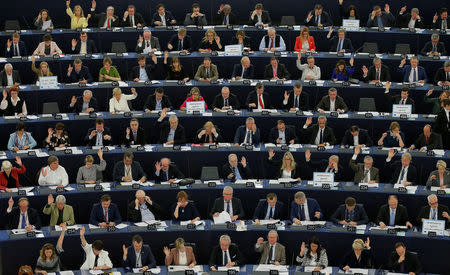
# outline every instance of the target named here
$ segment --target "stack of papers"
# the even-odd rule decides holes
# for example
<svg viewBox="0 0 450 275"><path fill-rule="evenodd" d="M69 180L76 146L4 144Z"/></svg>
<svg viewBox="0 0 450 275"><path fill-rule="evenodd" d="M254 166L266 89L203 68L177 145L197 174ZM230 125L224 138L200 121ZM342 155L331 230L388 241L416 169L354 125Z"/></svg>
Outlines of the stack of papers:
<svg viewBox="0 0 450 275"><path fill-rule="evenodd" d="M206 223L202 220L200 220L193 223L197 226L202 225L203 225ZM181 220L180 225L185 226L191 223L191 221L182 221Z"/></svg>
<svg viewBox="0 0 450 275"><path fill-rule="evenodd" d="M237 272L241 271L240 270L239 266L235 266L227 268L226 266L219 266L218 269L218 271L222 271L235 270Z"/></svg>
<svg viewBox="0 0 450 275"><path fill-rule="evenodd" d="M405 187L407 189L407 193L414 193L416 192L418 187L416 186L406 186L406 187L402 184L395 184L394 187L394 189L398 189L400 187Z"/></svg>
<svg viewBox="0 0 450 275"><path fill-rule="evenodd" d="M277 270L280 272L288 272L288 266L284 265L279 265L265 264L261 264L256 267L255 271L259 271L261 272L273 270Z"/></svg>
<svg viewBox="0 0 450 275"><path fill-rule="evenodd" d="M331 274L332 272L332 267L327 267L325 268L320 270L320 273L325 274ZM314 266L305 266L304 268L304 272L313 272L316 267Z"/></svg>
<svg viewBox="0 0 450 275"><path fill-rule="evenodd" d="M114 226L118 229L122 229L128 227L128 224L122 223L119 224Z"/></svg>
<svg viewBox="0 0 450 275"><path fill-rule="evenodd" d="M440 187L434 186L432 188L431 186L431 191L436 191L440 189L445 191L447 194L450 193L450 188L441 189Z"/></svg>
<svg viewBox="0 0 450 275"><path fill-rule="evenodd" d="M161 271L160 267L156 267L156 268L149 269L152 274L157 274L161 273ZM141 268L133 268L133 273L140 274L138 273L142 273Z"/></svg>
<svg viewBox="0 0 450 275"><path fill-rule="evenodd" d="M6 153L5 151L0 151L0 159L6 159L7 158Z"/></svg>
<svg viewBox="0 0 450 275"><path fill-rule="evenodd" d="M168 270L173 272L176 271L194 270L194 272L198 273L203 271L203 269L201 265L197 265L192 268L190 268L187 266L180 266L172 265L168 267Z"/></svg>
<svg viewBox="0 0 450 275"><path fill-rule="evenodd" d="M66 149L68 149L72 150L72 154L83 154L83 151L80 149L76 147L65 147L59 148L61 147L57 147L53 150L58 151L62 151Z"/></svg>
<svg viewBox="0 0 450 275"><path fill-rule="evenodd" d="M214 223L215 224L224 224L228 222L231 222L231 217L229 213L225 211L222 211L217 217L213 217Z"/></svg>
<svg viewBox="0 0 450 275"><path fill-rule="evenodd" d="M182 180L181 179L177 179L172 182L174 183L178 183ZM167 181L163 181L165 182L161 182L160 184L165 184L166 185L171 184Z"/></svg>
<svg viewBox="0 0 450 275"><path fill-rule="evenodd" d="M260 220L259 223L260 225L275 224L280 222L280 220L278 219L276 220Z"/></svg>
<svg viewBox="0 0 450 275"><path fill-rule="evenodd" d="M380 230L396 229L407 230L407 226L401 226L397 225L395 226L386 226L383 228L382 228L379 226L372 226L369 230L375 229Z"/></svg>
<svg viewBox="0 0 450 275"><path fill-rule="evenodd" d="M147 225L156 224L158 228L167 228L168 226L165 221L164 221L152 220L154 221L139 222L134 224L137 226L142 227L146 227Z"/></svg>

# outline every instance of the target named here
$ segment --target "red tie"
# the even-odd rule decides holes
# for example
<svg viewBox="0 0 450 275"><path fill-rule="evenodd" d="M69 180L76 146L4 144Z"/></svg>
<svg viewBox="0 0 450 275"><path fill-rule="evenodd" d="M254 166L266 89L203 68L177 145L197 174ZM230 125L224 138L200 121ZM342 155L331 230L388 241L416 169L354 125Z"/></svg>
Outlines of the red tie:
<svg viewBox="0 0 450 275"><path fill-rule="evenodd" d="M271 39L270 48L269 49L273 48L274 45L273 44L274 40L273 42L273 39Z"/></svg>
<svg viewBox="0 0 450 275"><path fill-rule="evenodd" d="M262 110L263 108L264 110L264 107L262 99L262 95L259 95L259 104Z"/></svg>
<svg viewBox="0 0 450 275"><path fill-rule="evenodd" d="M107 28L110 28L110 19L106 19L108 20L107 24Z"/></svg>
<svg viewBox="0 0 450 275"><path fill-rule="evenodd" d="M427 135L426 140L426 145L428 145L429 141L429 137Z"/></svg>
<svg viewBox="0 0 450 275"><path fill-rule="evenodd" d="M274 68L273 66L273 78L277 78L277 68L276 67Z"/></svg>
<svg viewBox="0 0 450 275"><path fill-rule="evenodd" d="M108 222L107 217L108 219L107 210L108 209L104 209L104 221L107 222Z"/></svg>

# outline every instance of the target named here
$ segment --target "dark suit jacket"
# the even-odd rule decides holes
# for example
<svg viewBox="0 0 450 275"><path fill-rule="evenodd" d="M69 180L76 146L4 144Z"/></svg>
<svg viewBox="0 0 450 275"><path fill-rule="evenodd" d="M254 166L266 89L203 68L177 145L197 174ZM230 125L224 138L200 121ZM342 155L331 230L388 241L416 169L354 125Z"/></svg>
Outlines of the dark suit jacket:
<svg viewBox="0 0 450 275"><path fill-rule="evenodd" d="M244 142L247 129L245 125L241 126L240 125L236 131L234 139L234 143L240 144ZM258 146L260 142L260 130L257 128L256 132L254 134L252 130L251 132L253 145Z"/></svg>
<svg viewBox="0 0 450 275"><path fill-rule="evenodd" d="M5 216L7 219L7 223L6 228L10 230L19 228L18 227L21 213L19 208L17 207L13 207L10 213L6 212ZM27 211L28 220L29 224L34 226L37 230L41 228L41 221L39 213L34 209L29 207Z"/></svg>
<svg viewBox="0 0 450 275"><path fill-rule="evenodd" d="M185 177L183 173L179 170L175 164L170 164L168 170L168 179L184 179ZM163 182L167 181L165 177L165 173L161 168L159 176L156 176L156 174L154 174L155 176L155 180L158 182Z"/></svg>
<svg viewBox="0 0 450 275"><path fill-rule="evenodd" d="M354 213L353 215L354 219L350 221L355 221L358 225L363 224L367 224L369 221L368 217L364 208L362 204L356 204L354 209ZM339 206L331 217L330 220L337 224L340 222L338 221L346 220L346 206L347 205L343 204Z"/></svg>
<svg viewBox="0 0 450 275"><path fill-rule="evenodd" d="M409 219L407 211L407 208L400 204L399 203L395 212L395 219L394 224L397 225L405 226ZM390 219L390 209L388 204L384 204L386 205L381 206L378 212L376 223L378 224L382 221L385 225L389 225Z"/></svg>
<svg viewBox="0 0 450 275"><path fill-rule="evenodd" d="M356 160L354 160L350 159L350 168L355 172L354 177L354 181L355 183L359 183L363 181L364 177L364 172L365 170L364 163L356 163ZM370 177L369 181L371 181L380 182L379 173L379 169L375 167L372 167L369 169L370 173Z"/></svg>
<svg viewBox="0 0 450 275"><path fill-rule="evenodd" d="M27 53L26 47L24 42L19 40L18 44L19 50L21 56L28 56ZM15 56L14 53L13 44L10 49L10 51L7 51L7 47L5 47L5 57L9 58Z"/></svg>
<svg viewBox="0 0 450 275"><path fill-rule="evenodd" d="M399 15L397 19L397 26L400 28L408 28L409 21L411 20L411 14L409 13L404 13L403 15ZM424 28L424 25L421 19L417 20L417 18L414 25L414 28L420 28L420 29Z"/></svg>
<svg viewBox="0 0 450 275"><path fill-rule="evenodd" d="M271 165L277 168L278 174L277 173L277 178L281 178L283 170L281 170L282 162L282 160L271 160L267 159L267 162ZM295 170L294 169L291 173L291 178L294 179L302 178L301 168L300 168L299 164L297 164Z"/></svg>
<svg viewBox="0 0 450 275"><path fill-rule="evenodd" d="M422 226L422 219L429 219L430 210L430 206L428 205L421 208L417 218L417 224L420 226ZM445 220L446 228L448 228L450 224L448 220L446 218L442 217L442 213L445 212L449 213L449 208L446 206L442 204L438 204L438 220Z"/></svg>
<svg viewBox="0 0 450 275"><path fill-rule="evenodd" d="M225 16L224 12L219 12L221 13L217 13L215 16L214 24L217 25L223 25L224 18ZM236 15L232 12L231 11L228 17L228 24L231 25L238 25L238 20Z"/></svg>
<svg viewBox="0 0 450 275"><path fill-rule="evenodd" d="M102 28L104 25L107 18L107 17L106 13L102 13L98 14L94 11L92 13L92 19L97 22L97 26L98 28ZM115 20L111 22L111 28L114 27L119 27L121 23L120 21L124 19L119 19L115 14L114 17ZM92 26L94 25L93 23Z"/></svg>
<svg viewBox="0 0 450 275"><path fill-rule="evenodd" d="M174 213L177 203L174 203L171 207L170 211L172 219L172 222L185 221L194 219L198 217L200 218L200 215L194 203L195 202L189 201L189 203L184 207L180 207L178 212L179 214L178 218L175 218Z"/></svg>
<svg viewBox="0 0 450 275"><path fill-rule="evenodd" d="M398 67L397 70L399 73L403 74L403 82L409 82L409 77L412 69L410 65L405 65L402 67ZM422 80L424 80L426 83L427 81L427 75L424 68L422 66L418 66L417 69L417 73L418 77L417 81Z"/></svg>
<svg viewBox="0 0 450 275"><path fill-rule="evenodd" d="M434 77L434 81L437 86L438 82L442 81L446 82L444 81L450 81L450 79L447 80L446 73L444 69L445 68L439 68L436 73Z"/></svg>
<svg viewBox="0 0 450 275"><path fill-rule="evenodd" d="M76 72L74 68L73 69L70 75L68 76L66 72L65 77L66 84L67 83L77 83L82 80L84 79L87 80L88 83L92 83L93 81L92 75L90 74L89 69L88 67L83 65L79 73Z"/></svg>
<svg viewBox="0 0 450 275"><path fill-rule="evenodd" d="M403 168L400 160L395 162L392 159L390 162L386 162L386 168L392 170L390 171L394 170L390 183L394 184L397 183L399 177L402 169ZM413 164L411 163L408 168L407 176L406 181L410 182L414 185L416 184L417 180L417 171Z"/></svg>
<svg viewBox="0 0 450 275"><path fill-rule="evenodd" d="M284 64L278 63L277 68L277 77L281 79L286 78L284 79L288 79L290 78L290 74L286 68ZM265 65L264 78L269 80L273 78L273 68L271 64Z"/></svg>
<svg viewBox="0 0 450 275"><path fill-rule="evenodd" d="M165 9L165 14L166 26L176 25L171 23L172 20L176 20L175 18L170 11L166 10ZM159 12L155 12L152 17L152 26L156 26L155 21L160 21L161 23L161 18L158 13Z"/></svg>
<svg viewBox="0 0 450 275"><path fill-rule="evenodd" d="M117 182L121 182L123 177L125 176L125 165L123 161L119 161L115 163L113 171L113 180ZM139 162L135 161L133 161L131 165L131 171L133 179L133 180L138 181L143 177L147 177L146 173L144 171Z"/></svg>
<svg viewBox="0 0 450 275"><path fill-rule="evenodd" d="M191 37L188 35L187 35L183 38L182 47L183 45L183 50L186 50L190 52L192 51L192 46L193 46ZM173 46L173 50L176 51L178 50L179 39L177 34L176 34L171 37L169 43L167 44L171 44Z"/></svg>
<svg viewBox="0 0 450 275"><path fill-rule="evenodd" d="M345 50L345 52L350 53L354 52L354 49L351 40L347 38L344 38L343 44L341 48ZM339 36L335 36L330 39L330 52L336 52L339 40Z"/></svg>
<svg viewBox="0 0 450 275"><path fill-rule="evenodd" d="M416 149L419 149L425 146L426 146L428 150L439 149L443 149L442 139L441 135L433 132L431 132L431 134L429 138L429 142L427 146L425 143L426 143L426 138L424 134L423 133L419 135L419 136L414 143Z"/></svg>
<svg viewBox="0 0 450 275"><path fill-rule="evenodd" d="M135 209L135 201L133 200L128 204L127 213L127 221L132 222L141 222L142 218L141 211ZM156 220L160 220L162 217L162 212L161 208L158 204L153 201L152 200L152 205L147 202L145 202L145 203L148 209L152 212L155 217Z"/></svg>
<svg viewBox="0 0 450 275"><path fill-rule="evenodd" d="M390 27L394 26L395 22L395 17L390 12L389 14L384 11L382 11L381 18L382 23L384 27ZM367 27L371 28L372 27L378 27L378 20L376 16L375 17L372 21L371 14L369 14L367 23Z"/></svg>
<svg viewBox="0 0 450 275"><path fill-rule="evenodd" d="M155 93L148 96L146 102L144 106L144 110L148 109L149 110L155 110L156 108L156 97ZM161 100L161 105L162 109L167 108L170 110L171 108L172 110L172 105L170 101L168 96L164 95L163 96Z"/></svg>
<svg viewBox="0 0 450 275"><path fill-rule="evenodd" d="M409 251L405 251L405 258L403 262L404 268L403 272L413 272L417 274L421 273L422 269L421 265L418 258L416 254ZM389 261L388 267L389 269L394 271L395 272L400 272L401 270L400 264L398 263L399 255L395 252L397 251L393 251L390 256Z"/></svg>
<svg viewBox="0 0 450 275"><path fill-rule="evenodd" d="M286 144L290 144L288 143L292 140L294 140L294 142L297 142L297 137L295 131L295 126L287 125L285 127L285 136ZM278 129L277 127L273 127L270 131L269 136L269 142L272 143L277 144L277 140L279 136Z"/></svg>
<svg viewBox="0 0 450 275"><path fill-rule="evenodd" d="M362 252L359 260L357 259L353 250L353 249L347 253L344 258L339 267L342 271L342 268L348 265L349 267L354 268L365 268L363 269L372 268L373 266L373 262L371 248L370 250L364 249Z"/></svg>
<svg viewBox="0 0 450 275"><path fill-rule="evenodd" d="M88 54L97 53L97 48L94 41L89 39L87 40L86 51ZM73 54L79 54L81 49L81 44L79 40L78 40L76 45L73 51L71 47L71 49L70 53Z"/></svg>
<svg viewBox="0 0 450 275"><path fill-rule="evenodd" d="M8 84L7 76L5 70L3 70L0 72L1 82L0 80L1 86L7 86ZM12 78L14 83L13 86L16 83L21 83L21 80L19 72L17 70L13 70L12 73Z"/></svg>
<svg viewBox="0 0 450 275"><path fill-rule="evenodd" d="M321 109L325 111L330 111L330 97L327 95L323 97L322 98L318 105L317 104L317 109ZM343 112L348 112L348 108L342 97L338 96L336 96L335 103L335 110L340 109L345 111Z"/></svg>
<svg viewBox="0 0 450 275"><path fill-rule="evenodd" d="M104 211L102 207L101 203L98 203L94 204L90 215L89 224L92 224L98 226L99 223L105 222L104 215ZM108 219L110 222L114 222L116 225L121 223L122 219L120 213L116 204L115 203L111 203L108 209Z"/></svg>
<svg viewBox="0 0 450 275"><path fill-rule="evenodd" d="M330 16L326 11L322 11L321 18L321 24L324 26L331 26L333 25L333 21ZM316 11L312 10L307 13L307 16L310 12L313 16L309 22L306 21L306 18L305 21L305 25L310 26L317 26L317 24L315 22L315 12Z"/></svg>
<svg viewBox="0 0 450 275"><path fill-rule="evenodd" d="M140 77L140 67L139 65L133 67L129 75L129 81L135 81L133 80ZM153 61L149 63L151 64L146 64L145 69L146 72L149 79L150 80L154 78L152 73L156 68L156 64L153 63Z"/></svg>
<svg viewBox="0 0 450 275"><path fill-rule="evenodd" d="M311 198L307 198L307 203L309 216L311 221L316 221L321 219L323 218L323 214L321 210L320 206L317 200ZM291 222L294 218L300 219L301 221L299 211L300 213L301 207L294 201L291 202L290 217ZM320 212L320 218L318 219L314 216L316 212Z"/></svg>
<svg viewBox="0 0 450 275"><path fill-rule="evenodd" d="M249 107L249 104L254 103L258 106L258 96L256 92L257 91L253 91L248 94L246 101L246 107L250 109L253 109L253 108ZM272 109L272 105L271 103L270 96L265 92L264 91L262 95L263 97L264 108L266 109ZM256 108L258 107L254 108L255 109L258 109Z"/></svg>
<svg viewBox="0 0 450 275"><path fill-rule="evenodd" d="M213 248L210 254L209 262L208 263L210 267L215 266L215 267L220 266L224 266L223 261L223 253L221 248L219 244ZM229 246L228 250L230 257L229 262L235 262L236 267L237 266L245 264L244 263L244 259L237 245L233 243L232 242Z"/></svg>
<svg viewBox="0 0 450 275"><path fill-rule="evenodd" d="M254 67L251 63L250 66L250 67L246 69L245 69L243 77L245 79L254 79ZM242 75L242 65L240 64L235 64L233 68L232 77L232 78L239 77Z"/></svg>
<svg viewBox="0 0 450 275"><path fill-rule="evenodd" d="M439 171L437 170L435 170L431 172L426 183L426 186L429 187L434 186L439 187L441 178L440 179ZM443 174L443 185L447 186L446 187L446 188L450 188L450 171L447 169L446 169ZM436 179L431 179L431 176L435 175Z"/></svg>
<svg viewBox="0 0 450 275"><path fill-rule="evenodd" d="M200 136L200 138L198 138L198 136L202 130L204 130L203 126L202 128L198 130L194 139L196 143L209 143L209 136L208 136L205 134ZM218 133L217 137L212 134L211 133L212 141L213 143L217 143L222 142L222 137L219 129L216 126L217 135Z"/></svg>
<svg viewBox="0 0 450 275"><path fill-rule="evenodd" d="M160 136L159 143L164 144L162 143L166 143L170 132L170 125L168 121L163 121L159 122L157 120L155 124L160 130ZM182 144L186 143L185 130L183 126L179 124L178 125L175 131L174 138L174 144Z"/></svg>
<svg viewBox="0 0 450 275"><path fill-rule="evenodd" d="M107 146L111 144L113 144L112 139L110 128L104 127L103 136L103 146ZM95 136L91 139L89 139L89 137L92 131L96 129L95 127L91 127L93 128L89 128L87 133L85 137L85 140L87 144L87 146L95 146L96 142L96 136ZM109 140L104 139L104 136L107 135L111 136L111 139ZM77 102L78 104L78 99ZM92 102L92 99L91 100Z"/></svg>
<svg viewBox="0 0 450 275"><path fill-rule="evenodd" d="M440 16L439 17L434 24L433 22L432 24L432 28L435 29L441 29L442 24L442 20ZM450 26L450 18L448 18L446 19L447 23L447 28L449 28Z"/></svg>
<svg viewBox="0 0 450 275"><path fill-rule="evenodd" d="M384 82L387 81L391 81L391 77L389 67L383 64L381 65L380 80L380 81ZM368 72L367 76L364 78L363 76L364 81L368 82L374 80L376 80L376 70L375 66L370 66Z"/></svg>
<svg viewBox="0 0 450 275"><path fill-rule="evenodd" d="M438 114L436 118L434 123L433 128L435 132L441 134L445 148L450 148L450 123L447 118L445 110L441 109Z"/></svg>
<svg viewBox="0 0 450 275"><path fill-rule="evenodd" d="M156 261L150 247L149 246L144 244L141 249L140 254L142 266L147 266L148 268L152 268L156 267ZM127 257L125 261L123 261L123 267L128 268L135 268L136 266L136 252L133 246L130 246L126 249L128 250Z"/></svg>
<svg viewBox="0 0 450 275"><path fill-rule="evenodd" d="M430 40L429 42L427 42L421 50L421 54L423 55L427 55L428 53L432 51L433 48L432 43ZM442 42L438 42L436 46L437 50L437 52L444 56L447 55L446 49L444 43Z"/></svg>
<svg viewBox="0 0 450 275"><path fill-rule="evenodd" d="M136 143L135 141L134 143L134 137L132 132L130 128L130 134L128 139L127 140L126 131L125 132L123 137L123 141L122 143L126 145L136 145L138 144L142 145L147 144L146 134L144 128L140 127L139 127L137 131Z"/></svg>
<svg viewBox="0 0 450 275"><path fill-rule="evenodd" d="M150 38L150 45L152 49L157 49L158 51L161 50L160 43L159 44L159 39L156 37L153 36L153 34ZM146 47L145 43L147 42L144 40L141 45L142 46L139 46L139 42L138 40L136 46L135 51L137 53L143 53L143 52Z"/></svg>
<svg viewBox="0 0 450 275"><path fill-rule="evenodd" d="M237 167L242 178L243 179L247 179L252 178L251 171L248 164L246 167L243 167L241 163L238 163ZM228 179L228 175L232 173L233 171L229 163L227 163L222 166L222 177L224 180ZM235 176L230 180L235 181Z"/></svg>
<svg viewBox="0 0 450 275"><path fill-rule="evenodd" d="M233 197L231 200L231 205L233 212L233 216L237 215L238 219L242 219L245 215L244 209L243 209L241 201L239 198ZM224 210L224 199L225 198L221 197L215 200L213 206L210 211L209 216L212 217L214 213L218 212L219 213L226 210L225 208Z"/></svg>
<svg viewBox="0 0 450 275"><path fill-rule="evenodd" d="M397 95L393 96L389 93L385 93L387 101L392 105L397 103L398 105L401 100L401 95ZM412 113L415 113L415 102L409 95L406 100L406 105L412 105ZM392 109L392 107L391 105L391 109Z"/></svg>
<svg viewBox="0 0 450 275"><path fill-rule="evenodd" d="M70 107L70 104L69 107L69 112L78 113L79 113L82 111L83 103L83 96L79 96L78 98L77 96L77 100L73 107ZM91 98L89 102L89 108L93 108L95 110L93 110L94 112L98 110L98 107L96 98L92 97ZM94 143L95 145L95 141L94 139ZM88 135L89 136L90 132Z"/></svg>
<svg viewBox="0 0 450 275"><path fill-rule="evenodd" d="M269 205L266 199L260 199L253 215L253 220L261 220L265 219L268 209ZM284 211L283 213L284 204L281 202L277 200L273 214L273 219L280 219L280 220L284 218Z"/></svg>
<svg viewBox="0 0 450 275"><path fill-rule="evenodd" d="M306 162L306 167L311 175L311 177L314 171L321 172L325 172L328 166L328 160L324 159L317 161L315 161L311 160ZM344 169L342 165L338 164L338 169L337 174L335 171L334 174L334 181L340 181L343 177L344 173Z"/></svg>
<svg viewBox="0 0 450 275"><path fill-rule="evenodd" d="M315 144L315 140L317 135L319 131L319 125L315 124L306 129L302 129L302 132L306 135L308 142L306 143L311 144ZM325 126L323 133L323 141L324 143L328 142L331 146L332 145L336 144L336 139L333 131L331 127Z"/></svg>
<svg viewBox="0 0 450 275"><path fill-rule="evenodd" d="M298 108L303 111L306 111L310 109L309 104L309 94L304 91L302 91L300 95L299 104ZM289 95L290 95L286 105L285 105L283 101L283 107L285 110L289 110L292 108L294 108L294 102L295 96L293 91L289 91Z"/></svg>
<svg viewBox="0 0 450 275"><path fill-rule="evenodd" d="M358 135L358 144L364 144L369 147L373 146L373 142L369 135L367 130L363 129L360 129ZM348 129L345 133L341 143L341 145L346 146L346 145L350 146L354 146L354 137Z"/></svg>
<svg viewBox="0 0 450 275"><path fill-rule="evenodd" d="M140 13L135 12L134 17L134 22L136 26L139 24L140 24L143 26L147 25L146 24L144 19ZM131 16L128 16L124 22L123 17L122 15L120 18L122 28L123 27L132 27Z"/></svg>
<svg viewBox="0 0 450 275"><path fill-rule="evenodd" d="M230 93L228 98L228 102L229 106L231 106L233 110L239 110L240 108L240 104L238 99L237 96L232 93ZM222 109L223 106L224 108L224 99L222 96L222 94L218 94L214 99L214 101L212 105L212 109L219 108L217 109Z"/></svg>
<svg viewBox="0 0 450 275"><path fill-rule="evenodd" d="M261 16L261 20L263 23L264 24L269 24L269 26L272 22L271 23L271 18L268 11L264 10L263 9ZM250 25L254 26L258 21L258 16L255 15L253 19L252 19L250 15L249 20L249 25Z"/></svg>

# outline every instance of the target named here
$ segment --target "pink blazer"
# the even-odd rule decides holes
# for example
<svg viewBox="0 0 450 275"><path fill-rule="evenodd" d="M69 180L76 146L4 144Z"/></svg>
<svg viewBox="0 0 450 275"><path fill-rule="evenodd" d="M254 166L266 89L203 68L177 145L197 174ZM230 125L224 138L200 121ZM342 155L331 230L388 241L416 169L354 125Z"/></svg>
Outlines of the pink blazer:
<svg viewBox="0 0 450 275"><path fill-rule="evenodd" d="M179 265L179 253L178 249L174 248L172 248L169 255L165 257L165 264L166 266L173 265ZM189 265L192 263L196 264L195 255L194 255L192 247L188 246L185 246L185 249L187 261L187 265Z"/></svg>
<svg viewBox="0 0 450 275"><path fill-rule="evenodd" d="M45 42L40 42L38 46L34 52L33 51L33 55L41 55L45 54ZM55 53L62 54L62 52L61 50L54 41L52 41L50 47L50 55L54 55Z"/></svg>

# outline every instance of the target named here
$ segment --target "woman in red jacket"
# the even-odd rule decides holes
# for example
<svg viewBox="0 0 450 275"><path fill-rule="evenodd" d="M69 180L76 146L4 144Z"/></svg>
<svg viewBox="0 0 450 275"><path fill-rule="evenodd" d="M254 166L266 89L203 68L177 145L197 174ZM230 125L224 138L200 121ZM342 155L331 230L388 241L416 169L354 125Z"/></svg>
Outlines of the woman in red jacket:
<svg viewBox="0 0 450 275"><path fill-rule="evenodd" d="M12 166L11 162L7 161L3 161L2 163L0 175L0 190L4 190L7 192L11 192L10 188L16 188L20 187L19 181L18 174L22 174L26 172L26 168L25 167L22 163L20 156L16 156L16 162L20 167L21 168L12 167Z"/></svg>
<svg viewBox="0 0 450 275"><path fill-rule="evenodd" d="M201 96L200 91L197 87L193 87L190 91L190 92L187 99L186 99L180 107L181 112L182 111L186 111L186 104L187 102L196 101L203 101L205 106L205 111L206 111L208 107L203 97Z"/></svg>
<svg viewBox="0 0 450 275"><path fill-rule="evenodd" d="M301 31L299 36L296 39L295 45L294 47L294 51L299 52L312 51L316 51L316 47L315 45L314 38L310 35L309 30L307 27L303 27Z"/></svg>

